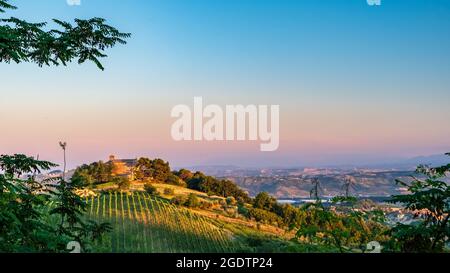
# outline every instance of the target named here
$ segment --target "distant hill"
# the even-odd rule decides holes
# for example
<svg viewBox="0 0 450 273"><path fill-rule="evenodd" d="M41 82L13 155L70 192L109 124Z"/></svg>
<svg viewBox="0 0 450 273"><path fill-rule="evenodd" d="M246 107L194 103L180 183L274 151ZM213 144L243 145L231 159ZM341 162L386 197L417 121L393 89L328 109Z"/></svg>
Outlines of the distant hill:
<svg viewBox="0 0 450 273"><path fill-rule="evenodd" d="M445 155L433 155L429 156L420 156L407 159L400 163L415 166L422 164L433 166L439 166L444 165L450 163L450 157Z"/></svg>
<svg viewBox="0 0 450 273"><path fill-rule="evenodd" d="M366 162L362 159L360 163L309 164L300 164L297 166L290 166L292 165L281 167L266 166L254 167L244 167L230 164L228 165L215 164L207 165L201 165L177 167L176 169L180 169L183 168L195 171L200 171L213 176L224 176L228 174L240 172L253 173L257 173L265 169L281 169L286 170L291 169L316 168L350 169L359 168L383 170L414 171L418 165L423 164L433 166L441 166L450 162L450 157L443 154L434 154L436 155L422 156L417 156L409 158L394 158L375 161L377 162Z"/></svg>
<svg viewBox="0 0 450 273"><path fill-rule="evenodd" d="M432 155L430 156L420 156L399 160L392 160L384 163L365 165L337 165L330 167L311 167L307 168L303 167L291 168L246 168L230 165L221 165L199 166L192 167L192 169L204 172L210 175L229 179L235 182L252 196L264 191L269 193L278 198L291 198L295 197L300 198L308 197L311 186L311 177L318 177L322 182L324 190L323 194L331 196L342 193L342 183L346 175L354 177L357 181L357 185L355 189L355 194L362 196L387 196L404 193L404 189L395 184L395 180L398 179L408 181L418 165L440 166L450 163L450 157L445 155Z"/></svg>
<svg viewBox="0 0 450 273"><path fill-rule="evenodd" d="M353 194L363 197L372 197L389 196L395 194L401 194L405 192L405 189L396 185L395 180L400 179L404 181L410 181L410 176L415 173L409 171L358 171L351 172L347 171L326 173L325 171L309 174L304 173L293 175L286 175L280 176L278 175L238 177L226 177L236 182L241 187L248 191L251 196L255 196L259 192L265 191L278 198L308 198L312 187L312 178L317 178L321 181L322 189L322 196L329 197L343 194L343 183L346 177L350 176L355 179L356 183Z"/></svg>

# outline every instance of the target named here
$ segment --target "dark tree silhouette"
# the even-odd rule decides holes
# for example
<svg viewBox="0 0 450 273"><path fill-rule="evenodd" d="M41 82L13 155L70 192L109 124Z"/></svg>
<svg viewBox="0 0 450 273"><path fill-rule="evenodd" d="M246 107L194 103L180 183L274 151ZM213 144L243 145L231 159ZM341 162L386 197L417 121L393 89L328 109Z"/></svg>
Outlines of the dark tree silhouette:
<svg viewBox="0 0 450 273"><path fill-rule="evenodd" d="M0 62L4 62L8 63L13 62L17 63L26 62L36 63L40 66L62 65L66 65L74 60L81 64L87 61L91 61L95 63L99 69L105 70L99 59L106 57L105 50L118 44L126 44L125 39L132 35L128 33L121 33L115 28L106 24L105 19L99 18L94 18L86 20L75 19L74 24L56 19L52 20L60 29L46 29L47 22L32 23L13 17L2 19L0 17ZM0 0L0 13L4 13L9 9L16 9L14 5L9 4L9 0Z"/></svg>

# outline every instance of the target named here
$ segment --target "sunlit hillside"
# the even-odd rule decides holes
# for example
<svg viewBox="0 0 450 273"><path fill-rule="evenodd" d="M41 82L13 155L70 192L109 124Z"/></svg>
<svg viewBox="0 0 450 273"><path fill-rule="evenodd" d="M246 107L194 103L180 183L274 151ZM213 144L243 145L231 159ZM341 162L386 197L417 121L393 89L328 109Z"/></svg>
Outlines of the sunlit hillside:
<svg viewBox="0 0 450 273"><path fill-rule="evenodd" d="M101 252L141 252L152 253L209 252L235 252L239 245L234 241L231 233L214 225L211 220L192 212L188 209L180 208L145 193L138 192L128 193L115 192L110 194L104 194L97 197L88 198L88 217L99 222L108 222L112 224L113 230L101 242L96 245L95 250Z"/></svg>

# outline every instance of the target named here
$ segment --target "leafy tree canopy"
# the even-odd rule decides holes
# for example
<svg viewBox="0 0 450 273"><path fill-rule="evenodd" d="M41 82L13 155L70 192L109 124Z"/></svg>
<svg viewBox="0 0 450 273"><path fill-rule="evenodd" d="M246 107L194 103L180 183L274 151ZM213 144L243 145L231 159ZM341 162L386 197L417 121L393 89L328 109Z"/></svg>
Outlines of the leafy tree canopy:
<svg viewBox="0 0 450 273"><path fill-rule="evenodd" d="M444 179L450 171L450 164L438 167L432 167L424 165L419 166L416 172L420 175L425 176L425 178L412 177L412 183L397 180L397 184L408 188L409 194L392 196L391 202L402 204L407 209L413 212L417 221L410 224L399 224L390 231L393 238L392 243L394 250L399 250L407 252L441 252L449 242L450 234L450 186Z"/></svg>
<svg viewBox="0 0 450 273"><path fill-rule="evenodd" d="M153 180L161 182L167 182L170 178L173 183L177 183L171 178L171 171L169 163L161 159L139 158L135 167L134 168L134 174L137 180Z"/></svg>
<svg viewBox="0 0 450 273"><path fill-rule="evenodd" d="M53 29L46 29L47 22L32 23L13 17L8 18L0 18L0 62L10 63L11 61L16 63L29 62L38 64L39 66L66 65L74 60L80 64L90 61L94 62L99 69L104 70L103 66L99 59L106 57L105 49L114 47L117 43L122 44L126 44L125 40L132 35L129 33L122 33L115 28L106 24L105 19L99 18L93 18L85 20L79 19L75 19L73 24L69 22L53 19L53 23L59 28ZM0 13L4 13L9 10L17 9L14 5L9 4L9 0L0 0Z"/></svg>
<svg viewBox="0 0 450 273"><path fill-rule="evenodd" d="M100 161L96 162L89 164L90 165L85 164L77 168L72 176L71 181L79 183L84 186L89 186L96 183L104 183L109 182L113 179L112 170L113 172L113 167L111 163L107 163Z"/></svg>
<svg viewBox="0 0 450 273"><path fill-rule="evenodd" d="M68 183L60 178L43 181L38 181L35 176L42 171L47 171L56 165L50 162L38 160L24 155L17 154L12 156L4 155L0 156L0 252L65 252L68 241L76 241L80 243L84 251L88 251L90 243L97 240L106 232L110 231L110 226L106 223L86 222L82 216L86 209L86 203L73 192L81 187L76 183Z"/></svg>
<svg viewBox="0 0 450 273"><path fill-rule="evenodd" d="M224 197L228 197L232 196L237 200L241 202L250 202L251 200L247 193L240 188L233 182L229 180L220 180L214 177L206 175L200 172L197 172L193 175L189 177L186 181L188 188L200 191L211 194L213 194Z"/></svg>

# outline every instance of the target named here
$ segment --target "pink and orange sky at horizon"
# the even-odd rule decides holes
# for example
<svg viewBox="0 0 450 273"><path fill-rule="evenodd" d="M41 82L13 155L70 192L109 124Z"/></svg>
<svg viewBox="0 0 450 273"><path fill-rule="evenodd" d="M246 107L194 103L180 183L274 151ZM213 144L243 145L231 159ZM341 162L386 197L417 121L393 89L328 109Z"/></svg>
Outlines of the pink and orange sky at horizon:
<svg viewBox="0 0 450 273"><path fill-rule="evenodd" d="M303 102L280 105L280 146L277 152L259 152L259 141L232 142L228 141L215 142L173 141L169 131L175 119L170 117L170 109L177 103L192 105L193 101L183 99L156 103L149 102L148 107L143 100L132 105L112 101L108 99L97 105L90 102L78 103L61 95L61 100L52 100L48 103L20 103L20 98L16 102L28 110L16 109L15 104L2 104L0 120L4 129L0 137L0 152L5 153L24 153L30 155L39 154L41 158L57 162L61 162L61 152L57 142L63 140L68 142L69 165L73 167L80 164L100 160L106 160L111 153L121 158L134 158L142 156L157 157L170 161L172 165L178 166L227 164L252 167L283 166L302 166L351 164L380 163L385 159L392 159L434 154L446 152L446 136L450 136L450 130L445 124L445 109L442 110L442 118L438 119L424 110L419 117L409 114L412 106L404 109L400 106L392 105L392 109L385 107L380 111L375 107L361 105L358 109L352 108L344 102L333 106L318 102L311 103Z"/></svg>

